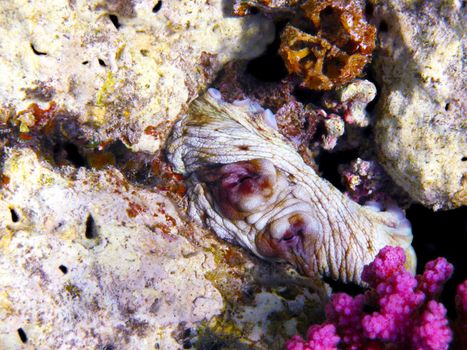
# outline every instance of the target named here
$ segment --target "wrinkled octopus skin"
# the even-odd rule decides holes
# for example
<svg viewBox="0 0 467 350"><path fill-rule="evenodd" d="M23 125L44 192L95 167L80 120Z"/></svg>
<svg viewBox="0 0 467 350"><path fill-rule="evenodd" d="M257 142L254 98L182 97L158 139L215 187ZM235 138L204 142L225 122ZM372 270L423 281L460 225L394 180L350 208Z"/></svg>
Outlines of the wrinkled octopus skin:
<svg viewBox="0 0 467 350"><path fill-rule="evenodd" d="M326 276L346 282L361 283L360 276L364 266L372 261L380 249L387 245L404 247L408 257L408 269L415 270L416 259L411 245L412 237L410 224L399 208L387 208L383 212L374 205L362 206L351 200L325 180L319 177L312 168L306 165L298 153L273 127L269 126L272 113L246 101L224 102L217 90L211 89L206 94L192 102L186 115L176 123L166 144L167 158L176 171L185 175L188 189L189 203L188 213L192 218L210 228L221 238L240 245L262 258L289 262L302 273L311 277Z"/></svg>

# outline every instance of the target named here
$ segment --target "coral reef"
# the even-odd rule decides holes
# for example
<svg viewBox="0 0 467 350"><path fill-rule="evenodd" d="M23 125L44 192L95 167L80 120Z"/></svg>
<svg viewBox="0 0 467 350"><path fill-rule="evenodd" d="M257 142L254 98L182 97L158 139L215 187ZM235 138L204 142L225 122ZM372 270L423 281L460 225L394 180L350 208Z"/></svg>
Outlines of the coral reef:
<svg viewBox="0 0 467 350"><path fill-rule="evenodd" d="M134 188L114 168L101 171L77 170L66 167L61 174L40 161L32 150L8 149L2 176L10 179L0 192L1 233L0 238L0 267L2 274L0 281L0 349L18 349L22 343L16 329L23 331L32 347L57 349L119 347L141 348L145 344L158 344L162 348L174 348L177 344L170 334L181 321L189 325L222 312L223 300L218 291L203 275L215 267L213 258L190 244L178 231L181 220L172 203L160 193Z"/></svg>
<svg viewBox="0 0 467 350"><path fill-rule="evenodd" d="M72 1L62 0L52 3L37 4L19 0L0 4L0 69L3 73L0 89L0 122L12 117L11 122L27 127L31 119L28 106L33 102L43 109L52 101L61 115L78 124L86 139L95 143L120 140L133 149L155 152L163 142L177 116L212 80L225 63L234 59L248 59L260 54L274 34L271 21L257 17L234 18L224 16L224 0L202 1L133 1ZM143 132L149 127L156 129L158 134L148 135Z"/></svg>
<svg viewBox="0 0 467 350"><path fill-rule="evenodd" d="M445 282L452 275L453 267L443 258L439 258L427 264L422 275L415 277L405 269L405 256L402 249L388 246L380 251L373 262L364 267L361 279L368 283L370 290L363 294L352 297L344 293L335 293L326 308L327 321L321 325L313 325L309 328L306 341L299 336L293 337L287 344L287 350L336 349L405 349L438 350L447 349L452 339L452 332L449 326L444 306L436 300ZM458 301L464 296L463 285L458 288ZM458 304L465 306L465 299ZM373 308L377 311L365 311ZM466 314L460 313L460 319Z"/></svg>
<svg viewBox="0 0 467 350"><path fill-rule="evenodd" d="M256 343L269 349L279 349L284 340L297 332L297 324L318 321L322 307L309 282L279 266L271 266L220 243L213 235L189 223L162 190L146 189L130 184L118 170L110 166L100 170L65 166L53 168L49 163L39 158L30 148L7 148L2 170L2 185L0 189L0 319L0 349L36 348L41 349L155 349L177 349L193 341L191 334L202 322L219 324L215 329L237 339L242 344ZM287 322L290 326L271 335L267 329ZM309 310L309 316L297 319L304 309ZM234 325L241 333L241 337L231 329Z"/></svg>
<svg viewBox="0 0 467 350"><path fill-rule="evenodd" d="M412 276L416 263L410 220L422 212L418 204L405 214L401 209L410 199L390 180L388 173L418 201L434 209L449 209L466 203L465 93L462 56L466 44L459 0L420 2L395 0L182 0L60 0L40 3L17 0L0 2L0 207L0 349L227 349L288 350L396 349L442 350L449 346L467 348L467 281L457 287L457 320L447 298L449 324L443 303L463 277L459 269L440 297L444 284L454 269L443 257L429 262L420 276ZM447 249L453 262L464 245L431 238L439 232L435 229L416 236L414 246L423 264L429 258L423 253ZM380 167L373 147L375 119L379 157L386 169ZM413 220L414 232L425 232L419 221ZM337 291L360 291L371 287L355 297ZM365 71L375 49L376 57L370 71ZM423 223L427 227L434 221L429 216Z"/></svg>
<svg viewBox="0 0 467 350"><path fill-rule="evenodd" d="M410 264L414 269L415 259L410 245L412 238L410 225L401 210L396 208L380 211L353 202L325 180L319 177L311 167L307 166L293 147L270 125L274 116L270 111L261 109L257 104L246 101L224 102L218 90L212 90L193 102L185 117L176 124L167 143L167 156L175 171L187 177L188 194L190 201L189 213L194 219L212 229L219 237L243 246L260 257L287 261L309 276L329 276L335 279L359 282L363 265L370 262L381 248L387 245L402 246L410 254Z"/></svg>
<svg viewBox="0 0 467 350"><path fill-rule="evenodd" d="M329 90L343 85L350 82L361 73L365 65L369 62L375 43L376 29L365 21L362 7L358 1L332 0L310 0L301 5L305 17L312 23L315 32L312 36L292 25L286 27L281 36L281 42L280 53L283 58L289 73L298 74L303 80L303 86L316 90Z"/></svg>
<svg viewBox="0 0 467 350"><path fill-rule="evenodd" d="M406 2L394 0L384 2L374 1L373 17L380 27L379 35L380 45L374 56L374 66L375 76L381 88L381 94L376 109L377 121L375 127L375 133L380 161L394 181L406 190L413 199L435 210L453 208L467 204L467 163L465 159L467 153L466 130L467 121L465 71L465 28L464 9L459 1L446 1L436 0L427 2L422 6L418 6L416 2Z"/></svg>

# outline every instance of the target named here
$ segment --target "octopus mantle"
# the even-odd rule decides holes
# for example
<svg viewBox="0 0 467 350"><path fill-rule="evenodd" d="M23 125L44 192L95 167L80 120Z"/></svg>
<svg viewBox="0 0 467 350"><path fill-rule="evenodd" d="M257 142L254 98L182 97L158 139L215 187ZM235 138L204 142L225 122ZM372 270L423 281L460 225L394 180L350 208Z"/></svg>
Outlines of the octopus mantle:
<svg viewBox="0 0 467 350"><path fill-rule="evenodd" d="M215 231L219 237L242 246L261 258L288 261L304 274L311 276L327 276L336 279L361 283L360 276L364 265L372 261L380 249L387 245L404 247L408 256L408 268L414 269L416 259L411 245L412 237L410 224L400 209L393 207L380 208L374 205L362 206L352 201L325 180L321 178L306 164L295 150L274 128L274 117L271 112L247 101L237 101L232 104L223 101L218 91L211 89L208 93L193 102L185 116L177 122L167 144L167 157L177 171L187 176L190 217Z"/></svg>

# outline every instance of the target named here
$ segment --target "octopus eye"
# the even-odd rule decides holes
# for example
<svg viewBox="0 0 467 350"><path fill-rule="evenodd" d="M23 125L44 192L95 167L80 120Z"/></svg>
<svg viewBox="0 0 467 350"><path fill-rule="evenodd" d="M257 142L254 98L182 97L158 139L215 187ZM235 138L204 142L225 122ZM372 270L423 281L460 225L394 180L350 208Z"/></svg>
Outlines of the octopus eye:
<svg viewBox="0 0 467 350"><path fill-rule="evenodd" d="M260 254L266 257L287 259L294 250L296 253L304 249L304 242L314 238L318 230L317 225L312 216L304 212L295 212L282 217L271 222L265 231L257 235L256 240L256 245Z"/></svg>
<svg viewBox="0 0 467 350"><path fill-rule="evenodd" d="M256 159L258 160L244 161L228 164L215 169L211 169L202 173L198 173L199 179L206 183L215 200L217 205L221 212L226 218L233 219L242 219L248 215L262 208L268 201L275 192L277 180L277 172L272 162L262 159Z"/></svg>

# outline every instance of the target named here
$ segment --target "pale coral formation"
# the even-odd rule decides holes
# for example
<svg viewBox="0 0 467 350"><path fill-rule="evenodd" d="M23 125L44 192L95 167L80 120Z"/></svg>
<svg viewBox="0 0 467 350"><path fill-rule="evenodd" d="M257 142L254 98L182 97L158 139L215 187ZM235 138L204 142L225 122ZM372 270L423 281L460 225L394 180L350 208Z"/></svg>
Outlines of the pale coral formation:
<svg viewBox="0 0 467 350"><path fill-rule="evenodd" d="M4 121L26 110L31 103L37 103L43 110L52 100L62 115L79 124L89 142L101 142L119 139L134 150L157 151L175 118L198 93L208 85L226 62L235 59L247 59L260 54L273 35L273 24L261 17L236 18L225 16L223 0L205 1L80 1L61 1L38 3L19 0L3 2L0 7L0 69L2 80L0 88L0 120ZM149 136L143 132L149 127L155 128L158 134ZM24 113L20 124L28 126Z"/></svg>
<svg viewBox="0 0 467 350"><path fill-rule="evenodd" d="M159 193L134 188L115 170L95 171L64 169L62 174L41 163L32 150L9 150L2 175L10 179L0 192L1 233L0 238L0 349L20 349L22 342L37 348L69 349L114 347L119 348L143 348L158 344L162 348L175 348L178 342L171 335L181 321L189 326L221 313L224 303L220 293L203 274L215 268L213 257L190 244L180 233L177 226L182 227L181 220L173 204ZM24 333L28 341L22 341L18 328Z"/></svg>
<svg viewBox="0 0 467 350"><path fill-rule="evenodd" d="M375 54L375 73L381 88L381 94L376 111L377 120L375 130L378 147L379 159L391 177L408 192L413 199L435 210L453 208L467 204L467 110L466 105L467 95L465 73L465 23L464 10L459 1L429 1L420 6L413 2L392 1L374 2L374 17L378 20L380 29L379 36L381 46Z"/></svg>
<svg viewBox="0 0 467 350"><path fill-rule="evenodd" d="M212 343L222 342L222 334L242 345L254 343L278 350L286 339L296 332L298 321L296 317L304 308L316 311L302 320L310 323L319 316L322 306L308 281L278 266L271 266L222 244L211 234L187 222L163 190L135 187L113 167L97 170L64 166L55 169L29 149L7 148L4 161L0 192L0 330L0 348L5 350L26 348L57 349L119 348L126 349L177 349L188 343L204 343L205 335L195 333L202 323L204 331L217 334ZM288 329L271 335L268 329L277 323L289 322Z"/></svg>

